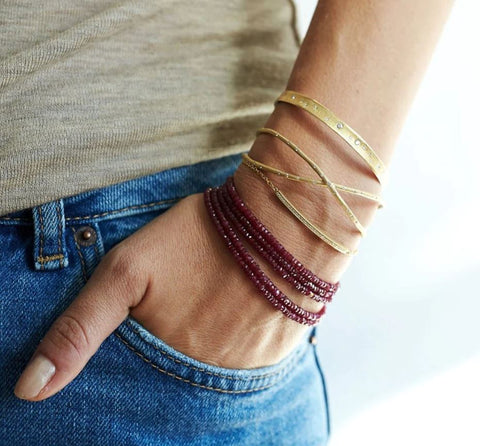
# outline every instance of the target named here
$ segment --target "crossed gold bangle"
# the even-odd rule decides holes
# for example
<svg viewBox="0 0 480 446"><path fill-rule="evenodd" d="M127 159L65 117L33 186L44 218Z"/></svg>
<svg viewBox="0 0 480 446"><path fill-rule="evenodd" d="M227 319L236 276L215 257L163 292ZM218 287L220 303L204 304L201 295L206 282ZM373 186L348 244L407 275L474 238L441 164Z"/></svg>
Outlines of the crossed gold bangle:
<svg viewBox="0 0 480 446"><path fill-rule="evenodd" d="M320 179L308 178L304 177L278 169L255 160L250 157L247 153L243 153L241 156L254 165L260 170L273 173L279 176L281 176L293 181L303 182L324 187L327 185ZM384 205L383 200L378 196L365 191L360 190L343 185L332 183L336 189L353 195L359 196L378 203L378 208L381 209Z"/></svg>
<svg viewBox="0 0 480 446"><path fill-rule="evenodd" d="M353 251L341 244L335 241L307 219L288 199L270 179L253 164L244 157L241 161L258 175L269 185L277 197L297 219L303 223L307 228L323 241L339 252L346 255L352 255L356 254L356 250Z"/></svg>
<svg viewBox="0 0 480 446"><path fill-rule="evenodd" d="M263 127L257 130L256 135L266 133L278 138L283 142L305 161L321 179L319 180L302 177L267 165L253 159L247 154L242 154L242 163L251 169L267 183L281 202L285 205L290 212L320 239L336 250L346 255L355 255L358 250L352 250L331 238L306 218L288 199L272 181L262 171L273 173L291 180L305 182L325 187L329 190L352 222L363 237L365 233L365 229L338 191L342 191L377 202L379 208L383 207L383 201L376 195L353 188L334 183L327 178L325 174L315 162L294 143L274 129ZM306 110L326 124L345 140L367 163L381 184L385 174L385 167L373 150L358 134L323 105L304 95L292 90L285 90L275 102L282 101L290 103Z"/></svg>

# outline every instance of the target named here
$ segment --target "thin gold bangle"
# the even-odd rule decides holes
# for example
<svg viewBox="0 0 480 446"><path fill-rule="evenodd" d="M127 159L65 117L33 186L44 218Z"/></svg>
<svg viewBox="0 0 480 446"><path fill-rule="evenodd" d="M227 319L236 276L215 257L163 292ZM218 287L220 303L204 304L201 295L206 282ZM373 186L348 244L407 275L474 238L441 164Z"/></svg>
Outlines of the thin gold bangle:
<svg viewBox="0 0 480 446"><path fill-rule="evenodd" d="M317 164L294 143L274 129L262 127L257 130L256 134L267 133L279 138L283 142L302 158L306 161L309 166L313 169L322 180L341 206L349 218L363 237L367 233L365 229L351 209L338 192L334 183L329 180Z"/></svg>
<svg viewBox="0 0 480 446"><path fill-rule="evenodd" d="M249 162L253 164L260 170L269 172L293 181L309 183L310 184L325 187L326 186L321 179L308 178L287 172L281 170L265 164L251 158L247 153L243 153L242 157L246 158ZM333 183L337 189L350 194L362 197L375 202L378 204L378 209L384 208L384 202L380 197L374 194L339 184Z"/></svg>
<svg viewBox="0 0 480 446"><path fill-rule="evenodd" d="M353 251L341 244L335 241L329 236L323 232L316 226L312 223L304 216L301 213L287 198L271 180L262 172L244 157L242 157L242 163L244 164L252 170L266 182L274 192L277 197L297 219L303 223L308 229L323 241L340 253L351 256L357 253L357 249Z"/></svg>
<svg viewBox="0 0 480 446"><path fill-rule="evenodd" d="M333 130L337 134L358 154L363 158L369 166L379 182L383 185L386 172L386 167L374 151L360 135L343 121L336 117L332 111L317 101L303 94L293 90L284 90L274 102L275 105L279 101L288 103L300 107L320 120Z"/></svg>

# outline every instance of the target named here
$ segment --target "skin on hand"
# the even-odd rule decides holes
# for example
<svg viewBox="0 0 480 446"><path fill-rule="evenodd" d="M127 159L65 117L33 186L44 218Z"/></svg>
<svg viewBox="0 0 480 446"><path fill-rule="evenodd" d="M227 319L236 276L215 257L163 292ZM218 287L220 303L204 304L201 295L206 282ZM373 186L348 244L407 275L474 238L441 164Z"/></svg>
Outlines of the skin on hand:
<svg viewBox="0 0 480 446"><path fill-rule="evenodd" d="M256 289L233 258L217 232L205 208L202 194L194 194L184 199L110 250L94 271L90 279L73 302L55 322L44 337L15 387L15 396L32 401L40 401L55 394L75 378L102 343L130 313L136 319L148 330L176 349L200 361L228 368L254 368L273 364L284 358L297 344L308 327L290 320L272 306ZM290 296L297 296L296 301L310 310L318 311L322 304L314 302L297 292L287 289ZM260 266L278 283L274 272L258 259Z"/></svg>

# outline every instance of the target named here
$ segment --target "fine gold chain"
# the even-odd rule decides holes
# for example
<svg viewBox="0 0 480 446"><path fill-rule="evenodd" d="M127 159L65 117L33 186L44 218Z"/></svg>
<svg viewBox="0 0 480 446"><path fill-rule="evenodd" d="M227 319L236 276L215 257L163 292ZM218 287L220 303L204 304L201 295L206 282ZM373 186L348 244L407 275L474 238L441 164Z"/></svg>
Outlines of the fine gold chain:
<svg viewBox="0 0 480 446"><path fill-rule="evenodd" d="M378 181L383 184L386 173L386 167L374 151L361 136L344 122L334 115L333 112L315 100L296 91L290 90L286 90L274 101L275 105L278 101L290 103L303 109L323 122L344 140L368 164Z"/></svg>
<svg viewBox="0 0 480 446"><path fill-rule="evenodd" d="M326 186L321 179L309 178L304 177L284 171L262 163L251 158L246 152L241 155L248 161L253 164L260 170L269 172L286 178L293 181L303 182L324 187ZM380 197L374 194L346 186L334 183L331 183L335 185L336 189L349 193L353 195L359 196L378 203L378 209L384 208L384 202Z"/></svg>
<svg viewBox="0 0 480 446"><path fill-rule="evenodd" d="M267 133L277 137L303 159L307 162L307 163L315 172L321 178L323 182L339 203L349 218L363 237L365 234L365 229L348 205L338 192L335 183L331 182L317 164L295 144L290 140L275 130L273 129L263 127L257 130L256 134Z"/></svg>
<svg viewBox="0 0 480 446"><path fill-rule="evenodd" d="M301 213L287 198L270 179L253 164L248 161L246 157L242 157L242 163L244 164L252 170L268 184L274 192L277 197L297 219L303 223L307 228L323 241L336 250L343 254L351 256L357 253L357 249L353 251L341 244L335 241L329 236L322 231L305 217Z"/></svg>

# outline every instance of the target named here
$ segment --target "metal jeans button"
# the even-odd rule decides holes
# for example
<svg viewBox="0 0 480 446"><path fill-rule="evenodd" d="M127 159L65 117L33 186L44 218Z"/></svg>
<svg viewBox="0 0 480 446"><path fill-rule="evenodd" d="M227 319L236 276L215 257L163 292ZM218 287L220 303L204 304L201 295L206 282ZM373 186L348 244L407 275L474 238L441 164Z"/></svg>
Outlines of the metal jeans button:
<svg viewBox="0 0 480 446"><path fill-rule="evenodd" d="M96 242L97 236L95 229L90 226L83 226L79 228L76 231L74 236L77 243L81 246L90 246Z"/></svg>

